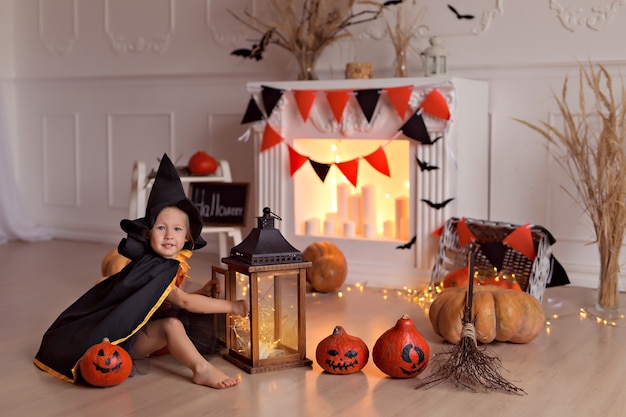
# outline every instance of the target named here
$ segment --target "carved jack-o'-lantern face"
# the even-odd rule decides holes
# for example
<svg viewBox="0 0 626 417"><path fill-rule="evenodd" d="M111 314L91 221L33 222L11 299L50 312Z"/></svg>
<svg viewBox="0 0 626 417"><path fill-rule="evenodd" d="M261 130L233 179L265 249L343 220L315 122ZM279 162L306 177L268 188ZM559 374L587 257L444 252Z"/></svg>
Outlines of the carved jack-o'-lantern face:
<svg viewBox="0 0 626 417"><path fill-rule="evenodd" d="M415 346L411 344L406 344L402 350L401 357L406 364L400 366L400 370L409 377L415 376L423 371L427 363L425 360L425 355L423 351L419 346Z"/></svg>
<svg viewBox="0 0 626 417"><path fill-rule="evenodd" d="M369 351L366 345L360 338L347 334L341 326L336 326L332 334L321 341L318 345L316 351L316 359L318 364L326 371L333 374L350 374L360 371L366 364L369 358Z"/></svg>
<svg viewBox="0 0 626 417"><path fill-rule="evenodd" d="M132 369L132 360L129 354L124 349L119 346L111 344L106 338L100 343L95 345L88 349L79 362L80 371L85 381L94 386L105 387L116 385L122 382L129 376Z"/></svg>

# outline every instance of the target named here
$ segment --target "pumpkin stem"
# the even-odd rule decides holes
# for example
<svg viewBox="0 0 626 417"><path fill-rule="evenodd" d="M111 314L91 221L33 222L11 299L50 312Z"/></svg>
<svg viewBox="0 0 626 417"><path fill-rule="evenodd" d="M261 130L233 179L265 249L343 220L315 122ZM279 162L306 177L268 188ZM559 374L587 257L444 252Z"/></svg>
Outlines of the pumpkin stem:
<svg viewBox="0 0 626 417"><path fill-rule="evenodd" d="M409 315L405 313L405 314L402 315L401 318L406 320L407 319L411 318L410 317Z"/></svg>
<svg viewBox="0 0 626 417"><path fill-rule="evenodd" d="M108 337L104 337L102 341L104 343L109 343L110 341Z"/></svg>

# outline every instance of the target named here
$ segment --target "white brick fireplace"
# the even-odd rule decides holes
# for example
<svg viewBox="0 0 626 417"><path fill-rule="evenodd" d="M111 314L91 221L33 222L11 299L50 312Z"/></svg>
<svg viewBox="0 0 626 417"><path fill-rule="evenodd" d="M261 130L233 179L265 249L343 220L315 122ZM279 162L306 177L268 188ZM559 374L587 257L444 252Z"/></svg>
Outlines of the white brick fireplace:
<svg viewBox="0 0 626 417"><path fill-rule="evenodd" d="M277 82L252 82L247 88L262 109L261 86L267 86L284 91L282 97L267 120L254 123L252 131L257 157L254 212L259 215L266 206L282 218L276 225L291 244L301 250L314 241L326 240L335 243L346 255L349 270L347 282L387 288L411 288L428 283L439 239L431 234L453 215L488 219L489 158L488 90L487 83L455 78L394 78L389 79ZM387 97L382 92L372 120L368 122L354 97L350 97L340 122L336 121L324 95L329 90L346 90L383 89L413 85L408 114L402 120ZM442 137L431 145L425 145L402 134L399 130L409 117L414 114L428 93L435 88L444 96L451 113L450 122L422 113L431 139ZM312 161L332 164L323 182L310 164L306 163L290 176L289 146ZM301 116L293 94L294 90L317 90L318 94L306 123ZM361 158L382 147L389 164L390 176L383 175ZM357 184L352 185L333 163L359 158ZM285 140L275 146L260 152L266 121ZM431 208L423 200L439 203L451 198L451 202L440 209ZM431 170L421 170L416 159L439 168ZM397 249L415 236L415 243L407 249Z"/></svg>

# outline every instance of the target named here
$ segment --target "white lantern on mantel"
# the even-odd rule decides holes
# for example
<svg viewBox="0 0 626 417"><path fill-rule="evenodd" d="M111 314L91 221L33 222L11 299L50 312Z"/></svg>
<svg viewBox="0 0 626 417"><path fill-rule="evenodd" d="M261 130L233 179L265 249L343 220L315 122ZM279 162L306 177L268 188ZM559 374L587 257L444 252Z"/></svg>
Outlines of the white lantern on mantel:
<svg viewBox="0 0 626 417"><path fill-rule="evenodd" d="M444 46L441 38L434 36L429 39L431 46L425 49L423 53L425 57L425 77L444 75L447 73L447 51Z"/></svg>

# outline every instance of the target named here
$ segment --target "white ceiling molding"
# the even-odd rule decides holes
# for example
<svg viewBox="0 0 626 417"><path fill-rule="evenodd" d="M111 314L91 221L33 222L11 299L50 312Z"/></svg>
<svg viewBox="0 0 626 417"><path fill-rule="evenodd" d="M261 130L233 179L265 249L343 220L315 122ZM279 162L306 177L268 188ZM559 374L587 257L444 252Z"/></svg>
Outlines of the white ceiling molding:
<svg viewBox="0 0 626 417"><path fill-rule="evenodd" d="M111 26L111 21L115 18L111 16L111 4L117 2L119 7L128 7L132 3L139 0L105 0L104 5L104 24L105 32L110 42L112 48L117 54L130 53L138 53L153 52L161 55L168 47L175 28L175 9L174 0L150 0L149 7L154 15L154 10L161 8L168 17L169 27L162 33L136 36L132 39L128 38L125 34L113 33ZM144 17L149 14L143 14Z"/></svg>
<svg viewBox="0 0 626 417"><path fill-rule="evenodd" d="M574 1L560 0L550 0L550 9L555 11L559 20L564 28L572 32L580 28L587 28L596 31L600 30L611 21L619 8L625 4L625 0L606 0L602 3L597 3L582 7ZM561 2L570 4L561 4Z"/></svg>
<svg viewBox="0 0 626 417"><path fill-rule="evenodd" d="M38 5L38 29L39 37L46 49L50 54L64 56L70 54L76 42L78 35L78 23L77 0L65 1L48 1L39 0ZM70 29L71 35L64 37L55 37L51 33L52 31L51 26L60 19L53 17L62 13L66 13L70 15L71 28ZM72 8L68 10L63 10L64 6Z"/></svg>

